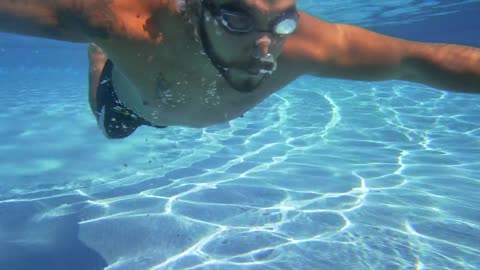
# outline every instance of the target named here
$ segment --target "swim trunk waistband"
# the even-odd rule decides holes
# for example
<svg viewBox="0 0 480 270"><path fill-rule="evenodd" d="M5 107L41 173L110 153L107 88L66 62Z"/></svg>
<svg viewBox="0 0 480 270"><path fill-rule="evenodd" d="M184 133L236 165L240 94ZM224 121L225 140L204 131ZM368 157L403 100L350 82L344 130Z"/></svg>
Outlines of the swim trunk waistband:
<svg viewBox="0 0 480 270"><path fill-rule="evenodd" d="M112 79L113 62L111 60L107 60L100 76L96 99L97 107L96 116L97 114L97 122L104 133L108 138L117 139L127 137L133 133L139 126L143 125L161 128L166 128L163 126L156 126L144 119L128 108L126 107L124 103L120 101L113 86Z"/></svg>

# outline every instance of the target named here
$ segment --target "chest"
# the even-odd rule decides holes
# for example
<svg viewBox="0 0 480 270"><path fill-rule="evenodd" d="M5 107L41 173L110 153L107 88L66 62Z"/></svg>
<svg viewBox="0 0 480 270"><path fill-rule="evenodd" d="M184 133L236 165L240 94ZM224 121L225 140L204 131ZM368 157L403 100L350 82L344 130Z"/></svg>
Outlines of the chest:
<svg viewBox="0 0 480 270"><path fill-rule="evenodd" d="M146 44L135 42L121 42L122 46L118 46L119 42L110 47L108 55L113 61L115 65L113 77L116 91L120 99L130 108L149 121L161 125L207 126L212 124L225 122L240 116L276 91L282 88L291 80L290 76L285 76L282 67L270 77L263 80L259 87L250 93L242 93L232 88L212 64L209 58L204 54L200 43L191 38L186 31L180 31L176 31L165 35L164 40L158 44Z"/></svg>

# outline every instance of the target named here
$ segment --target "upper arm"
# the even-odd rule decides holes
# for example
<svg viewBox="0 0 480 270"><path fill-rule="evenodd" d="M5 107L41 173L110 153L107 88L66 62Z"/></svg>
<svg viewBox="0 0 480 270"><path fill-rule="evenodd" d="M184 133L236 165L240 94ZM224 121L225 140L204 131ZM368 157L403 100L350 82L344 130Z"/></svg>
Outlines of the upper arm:
<svg viewBox="0 0 480 270"><path fill-rule="evenodd" d="M396 78L400 76L399 69L405 49L406 41L378 34L355 26L329 23L306 14L302 12L298 31L286 42L285 53L295 64L302 73L330 77L365 80L379 80Z"/></svg>
<svg viewBox="0 0 480 270"><path fill-rule="evenodd" d="M89 42L93 40L98 36L104 36L109 34L115 26L115 18L114 13L111 7L113 1L105 0L28 0L21 1L1 1L0 6L0 31L5 32L42 37L61 40L79 42Z"/></svg>

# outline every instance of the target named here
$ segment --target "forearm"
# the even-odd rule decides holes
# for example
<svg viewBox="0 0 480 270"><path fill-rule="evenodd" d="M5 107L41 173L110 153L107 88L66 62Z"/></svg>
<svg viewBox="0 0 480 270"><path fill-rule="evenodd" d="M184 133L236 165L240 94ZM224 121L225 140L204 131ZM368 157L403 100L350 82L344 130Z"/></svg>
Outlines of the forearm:
<svg viewBox="0 0 480 270"><path fill-rule="evenodd" d="M89 14L87 9L90 4L90 9L96 9L93 4L96 0L17 0L13 1L7 0L2 0L0 3L0 32L5 32L63 40L82 42L89 42L89 37L88 32L90 25L88 16ZM97 0L99 3L104 1Z"/></svg>
<svg viewBox="0 0 480 270"><path fill-rule="evenodd" d="M480 49L478 48L446 44L433 44L412 42L407 45L407 49L401 65L401 79L422 83L438 88L453 91L473 93L480 93Z"/></svg>
<svg viewBox="0 0 480 270"><path fill-rule="evenodd" d="M335 47L342 48L334 51L333 72L335 76L363 80L378 80L399 79L422 83L436 88L453 91L476 93L480 93L480 49L476 48L456 45L414 42L391 37L379 34L357 27L346 25L339 25L340 41Z"/></svg>

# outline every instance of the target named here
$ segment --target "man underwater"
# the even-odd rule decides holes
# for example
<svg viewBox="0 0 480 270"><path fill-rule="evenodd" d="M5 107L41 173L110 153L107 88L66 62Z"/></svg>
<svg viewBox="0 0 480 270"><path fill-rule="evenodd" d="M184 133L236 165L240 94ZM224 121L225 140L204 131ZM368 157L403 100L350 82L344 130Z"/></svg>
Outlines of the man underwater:
<svg viewBox="0 0 480 270"><path fill-rule="evenodd" d="M229 121L242 115L269 96L304 74L324 77L371 81L390 80L394 79L416 82L447 90L474 93L480 93L480 49L466 46L414 42L381 35L355 26L329 23L297 10L295 0L145 0L141 1L123 0L6 0L0 2L0 31L67 41L90 43L89 51L90 69L89 102L100 127L108 138L125 138L134 132L137 127L145 125L161 128L172 126L204 127Z"/></svg>

